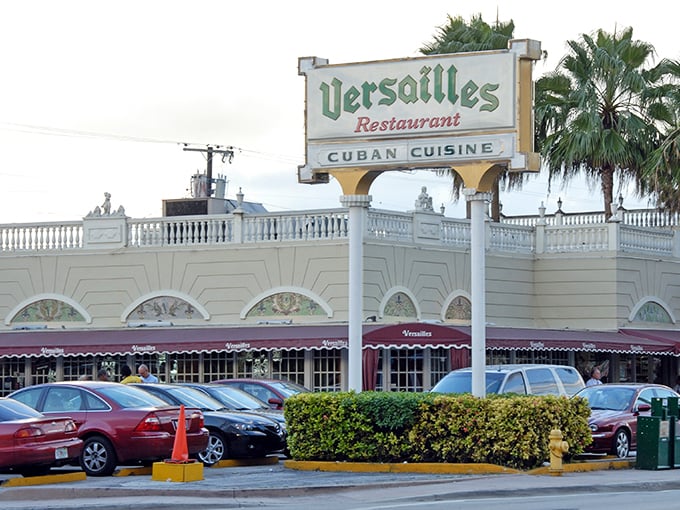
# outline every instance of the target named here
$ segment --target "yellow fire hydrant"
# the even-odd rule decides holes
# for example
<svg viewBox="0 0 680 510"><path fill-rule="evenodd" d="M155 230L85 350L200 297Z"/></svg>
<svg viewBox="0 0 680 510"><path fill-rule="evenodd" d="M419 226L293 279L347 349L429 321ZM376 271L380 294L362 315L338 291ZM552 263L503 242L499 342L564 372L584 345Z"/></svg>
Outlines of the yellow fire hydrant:
<svg viewBox="0 0 680 510"><path fill-rule="evenodd" d="M549 472L554 475L561 475L564 470L562 460L564 453L568 452L569 446L567 442L562 440L563 435L560 429L553 429L550 433L549 437L550 463Z"/></svg>

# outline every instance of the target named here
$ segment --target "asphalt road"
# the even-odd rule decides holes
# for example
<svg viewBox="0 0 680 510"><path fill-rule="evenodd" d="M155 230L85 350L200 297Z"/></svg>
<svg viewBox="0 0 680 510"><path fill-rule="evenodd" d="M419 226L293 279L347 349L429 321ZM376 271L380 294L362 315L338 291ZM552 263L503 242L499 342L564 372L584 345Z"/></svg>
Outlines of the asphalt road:
<svg viewBox="0 0 680 510"><path fill-rule="evenodd" d="M447 508L475 509L502 506L507 509L593 508L589 496L607 494L621 501L646 501L644 508L673 508L665 505L663 497L672 502L680 488L680 470L645 471L633 469L606 469L582 472L566 472L560 476L521 473L507 474L452 474L303 471L287 468L282 461L275 464L204 469L203 480L188 482L154 481L149 474L105 477L21 487L0 485L0 508L21 510L39 508L43 510L80 508L101 510L112 509L166 509L198 507L202 509L256 508L265 509L322 508L326 510L376 510L386 508L420 508L432 510ZM568 494L570 505L563 504ZM0 475L0 480L11 479Z"/></svg>

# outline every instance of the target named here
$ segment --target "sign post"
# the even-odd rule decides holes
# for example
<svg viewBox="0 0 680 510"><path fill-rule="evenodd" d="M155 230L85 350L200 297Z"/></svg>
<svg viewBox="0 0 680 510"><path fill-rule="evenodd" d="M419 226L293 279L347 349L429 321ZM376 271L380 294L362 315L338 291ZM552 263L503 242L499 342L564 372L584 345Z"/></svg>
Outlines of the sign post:
<svg viewBox="0 0 680 510"><path fill-rule="evenodd" d="M371 199L368 193L372 182L384 171L411 169L454 169L463 179L467 199L471 201L471 266L473 395L484 397L485 341L485 236L484 232L485 210L494 181L502 171L539 171L539 155L533 152L533 62L541 57L540 43L532 40L512 40L506 50L441 55L418 58L336 65L317 57L299 58L299 74L306 77L306 164L298 168L298 182L311 184L328 183L331 175L342 185L341 203L349 209L349 390L361 391L362 383L363 249L363 234L366 211Z"/></svg>

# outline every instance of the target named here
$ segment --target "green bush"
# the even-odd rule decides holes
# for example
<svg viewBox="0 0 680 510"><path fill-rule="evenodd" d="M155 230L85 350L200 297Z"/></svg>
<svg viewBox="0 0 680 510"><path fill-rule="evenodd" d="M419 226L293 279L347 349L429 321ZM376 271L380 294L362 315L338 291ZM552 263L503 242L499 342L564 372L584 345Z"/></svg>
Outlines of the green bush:
<svg viewBox="0 0 680 510"><path fill-rule="evenodd" d="M582 453L592 439L587 422L590 411L585 400L548 396L491 396L481 399L468 395L448 395L424 393L363 392L343 392L339 393L302 393L288 399L284 408L288 427L288 444L292 457L297 460L351 461L362 462L413 462L490 463L521 469L529 469L540 465L549 458L549 432L558 427L569 444L571 455Z"/></svg>

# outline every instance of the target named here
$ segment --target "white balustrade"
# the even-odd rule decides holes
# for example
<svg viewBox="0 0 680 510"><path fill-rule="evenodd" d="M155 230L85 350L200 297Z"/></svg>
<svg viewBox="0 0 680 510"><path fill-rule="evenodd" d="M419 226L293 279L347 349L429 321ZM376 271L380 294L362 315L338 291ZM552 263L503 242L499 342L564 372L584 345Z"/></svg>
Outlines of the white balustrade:
<svg viewBox="0 0 680 510"><path fill-rule="evenodd" d="M620 242L620 249L627 252L647 252L661 254L669 256L673 255L674 231L628 226L621 227Z"/></svg>
<svg viewBox="0 0 680 510"><path fill-rule="evenodd" d="M34 224L16 224L0 225L0 252L33 251L49 251L82 248L83 228L82 222L61 222Z"/></svg>
<svg viewBox="0 0 680 510"><path fill-rule="evenodd" d="M519 226L515 225L507 225L500 223L490 224L488 232L488 246L490 251L508 252L532 253L534 250L534 229L530 227Z"/></svg>
<svg viewBox="0 0 680 510"><path fill-rule="evenodd" d="M669 227L677 224L678 216L653 211L626 211L619 222L605 222L602 214L569 214L547 215L540 217L519 217L497 223L488 223L486 247L489 251L523 253L548 253L619 250L631 253L653 253L673 257L680 256L680 230ZM240 213L137 219L126 218L128 248L140 248L209 245L225 245L245 243L306 242L320 240L348 239L348 209L337 209L255 214ZM420 212L406 213L368 209L364 238L417 244L421 242L465 249L470 246L470 222L466 219L454 219L436 215L431 218ZM21 251L46 252L69 249L84 249L82 221L73 222L12 224L0 225L0 255ZM426 236L415 234L418 217L427 228ZM87 249L98 249L91 243Z"/></svg>
<svg viewBox="0 0 680 510"><path fill-rule="evenodd" d="M447 246L470 246L471 232L470 221L466 219L462 220L456 220L445 218L442 222L441 243Z"/></svg>
<svg viewBox="0 0 680 510"><path fill-rule="evenodd" d="M391 212L371 209L368 212L366 237L372 238L388 240L413 242L413 215L409 213L405 213Z"/></svg>

